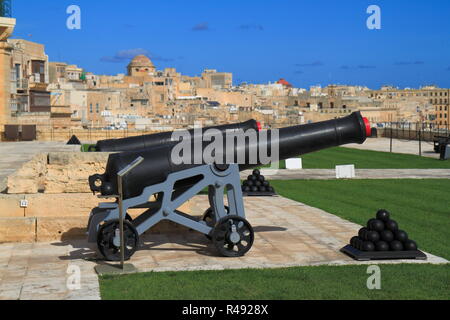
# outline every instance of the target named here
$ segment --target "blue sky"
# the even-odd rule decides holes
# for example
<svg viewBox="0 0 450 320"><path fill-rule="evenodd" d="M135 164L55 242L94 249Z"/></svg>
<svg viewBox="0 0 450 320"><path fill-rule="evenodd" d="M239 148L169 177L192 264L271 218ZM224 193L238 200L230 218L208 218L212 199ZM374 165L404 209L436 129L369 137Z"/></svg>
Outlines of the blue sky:
<svg viewBox="0 0 450 320"><path fill-rule="evenodd" d="M44 44L50 61L61 61L76 64L96 74L109 74L124 73L130 57L136 53L148 53L158 68L175 67L184 74L199 75L204 68L212 68L233 73L235 82L264 83L284 78L298 87L332 83L365 85L375 89L386 83L402 87L416 87L426 84L436 84L442 87L450 87L450 0L391 0L387 1L343 0L295 0L291 1L255 0L173 0L169 1L139 0L118 1L94 0L43 0L39 1L13 0L13 15L18 22L13 36ZM71 3L81 7L81 30L68 30L66 9ZM366 27L367 7L374 4L381 8L381 30L370 30Z"/></svg>

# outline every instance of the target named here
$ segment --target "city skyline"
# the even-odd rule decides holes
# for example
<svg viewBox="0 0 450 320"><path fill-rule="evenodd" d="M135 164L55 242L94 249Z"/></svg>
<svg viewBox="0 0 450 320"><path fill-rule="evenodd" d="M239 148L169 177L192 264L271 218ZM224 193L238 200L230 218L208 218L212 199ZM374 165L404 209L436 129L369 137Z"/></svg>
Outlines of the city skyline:
<svg viewBox="0 0 450 320"><path fill-rule="evenodd" d="M323 86L334 83L365 86L376 88L385 85L416 88L424 85L435 84L441 87L450 87L450 49L448 32L450 28L449 10L450 4L444 1L434 1L432 5L424 1L398 1L394 4L386 1L361 1L356 4L337 3L330 1L286 1L281 5L269 0L256 6L256 1L217 3L197 1L188 5L180 1L173 1L169 4L140 1L129 3L115 2L111 5L105 5L106 1L93 2L83 1L41 1L37 3L17 0L13 2L13 15L17 20L17 26L12 38L20 38L44 44L50 61L62 61L77 65L96 74L112 74L123 73L131 58L138 54L147 54L159 69L172 66L184 74L199 75L203 69L210 68L234 73L236 85L241 82L264 83L284 78L297 87L307 87L319 84ZM82 30L67 30L66 25L66 8L72 4L79 5L82 11ZM382 30L369 30L366 25L367 15L366 10L372 3L381 7ZM438 5L443 10L435 10ZM324 12L324 5L329 9Z"/></svg>

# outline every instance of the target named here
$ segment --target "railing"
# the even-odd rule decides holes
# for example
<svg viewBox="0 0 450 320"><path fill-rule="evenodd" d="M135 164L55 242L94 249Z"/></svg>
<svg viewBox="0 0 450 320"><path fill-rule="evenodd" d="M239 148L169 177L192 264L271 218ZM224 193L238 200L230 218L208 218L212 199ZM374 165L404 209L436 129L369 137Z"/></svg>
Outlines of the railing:
<svg viewBox="0 0 450 320"><path fill-rule="evenodd" d="M420 140L425 141L432 142L436 136L450 136L450 123L439 124L427 122L419 122L415 123L407 122L390 122L388 123L379 123L378 126L379 136L384 137L396 139L409 140Z"/></svg>
<svg viewBox="0 0 450 320"><path fill-rule="evenodd" d="M16 88L19 90L23 90L28 89L28 85L29 85L28 79L23 78L23 79L16 80Z"/></svg>

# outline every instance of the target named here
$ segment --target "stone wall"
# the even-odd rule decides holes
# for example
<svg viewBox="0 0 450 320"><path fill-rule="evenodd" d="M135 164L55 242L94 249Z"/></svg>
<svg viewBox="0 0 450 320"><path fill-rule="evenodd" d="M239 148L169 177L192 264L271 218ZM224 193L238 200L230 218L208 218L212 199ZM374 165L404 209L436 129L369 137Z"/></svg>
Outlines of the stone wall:
<svg viewBox="0 0 450 320"><path fill-rule="evenodd" d="M7 194L24 194L47 193L53 194L66 193L90 193L88 182L88 177L91 175L104 172L109 153L58 152L52 153L38 154L30 161L26 163L18 170L7 178Z"/></svg>
<svg viewBox="0 0 450 320"><path fill-rule="evenodd" d="M93 174L104 172L108 157L108 153L56 152L36 155L32 160L26 163L18 170L7 178L7 194L0 194L0 242L28 242L67 241L78 238L86 239L86 228L89 215L92 209L98 206L98 202L106 202L115 200L99 199L89 190L88 177ZM165 220L149 231L153 233L178 232L181 227ZM192 200L180 207L181 211L192 214ZM128 212L133 218L139 215L144 209ZM20 207L21 200L27 200L28 204L26 208Z"/></svg>
<svg viewBox="0 0 450 320"><path fill-rule="evenodd" d="M104 199L99 199L91 193L73 193L71 194L39 194L17 195L0 195L0 243L9 242L30 242L69 241L73 239L86 239L86 229L89 215L92 209L98 206L98 202L109 202ZM178 232L181 227L169 221L165 221L148 231L154 233L171 232ZM189 201L179 209L187 214L192 212L193 202ZM143 212L143 210L133 209L128 212L133 219ZM20 201L25 199L28 201L28 208L20 208Z"/></svg>

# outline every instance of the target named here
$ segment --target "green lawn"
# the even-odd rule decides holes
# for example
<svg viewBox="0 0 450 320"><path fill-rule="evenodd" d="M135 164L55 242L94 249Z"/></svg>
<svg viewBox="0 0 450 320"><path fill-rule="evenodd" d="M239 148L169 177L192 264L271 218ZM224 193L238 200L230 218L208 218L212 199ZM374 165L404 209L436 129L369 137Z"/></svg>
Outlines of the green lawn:
<svg viewBox="0 0 450 320"><path fill-rule="evenodd" d="M341 165L354 164L357 169L436 169L441 168L446 169L450 169L450 161L444 161L436 159L414 155L393 153L354 149L342 147L336 147L305 155L302 156L304 169L334 169L336 165ZM285 164L282 160L279 167L285 168Z"/></svg>
<svg viewBox="0 0 450 320"><path fill-rule="evenodd" d="M449 300L450 278L450 269L448 265L381 265L382 279L382 290L367 290L366 285L366 266L338 266L298 267L282 269L147 273L123 276L106 276L99 278L102 299L248 299L252 300L271 299L443 299ZM448 244L450 228L450 180L406 180L395 180L271 181L272 184L280 195L323 209L338 216L363 225L381 208L390 210L393 218L419 244L419 248L450 260L450 248Z"/></svg>
<svg viewBox="0 0 450 320"><path fill-rule="evenodd" d="M102 299L159 300L207 300L211 299L232 300L240 299L257 300L345 299L448 299L450 287L449 275L449 267L444 265L403 265L381 265L381 290L369 290L366 286L368 275L366 266L344 266L332 267L328 266L288 268L282 269L205 271L183 272L145 273L123 276L102 276L100 282Z"/></svg>

